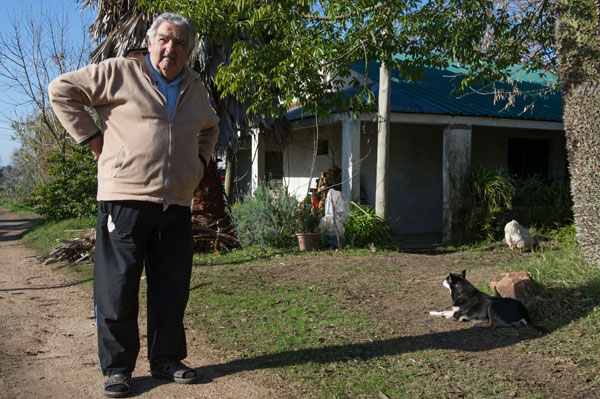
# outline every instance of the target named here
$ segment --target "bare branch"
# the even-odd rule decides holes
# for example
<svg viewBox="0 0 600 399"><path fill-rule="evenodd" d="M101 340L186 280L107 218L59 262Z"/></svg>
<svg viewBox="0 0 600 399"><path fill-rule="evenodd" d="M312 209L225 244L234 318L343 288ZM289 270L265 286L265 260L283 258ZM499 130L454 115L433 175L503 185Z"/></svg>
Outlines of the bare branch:
<svg viewBox="0 0 600 399"><path fill-rule="evenodd" d="M48 97L48 84L57 76L69 70L81 67L87 61L90 45L83 20L81 18L81 31L83 35L71 36L69 18L66 9L58 11L32 8L19 12L13 11L9 18L11 26L7 33L0 34L0 86L7 93L1 101L10 107L4 107L3 114L5 120L9 121L13 129L13 136L21 146L16 163L23 165L35 165L35 158L54 149L62 150L67 134L50 109Z"/></svg>

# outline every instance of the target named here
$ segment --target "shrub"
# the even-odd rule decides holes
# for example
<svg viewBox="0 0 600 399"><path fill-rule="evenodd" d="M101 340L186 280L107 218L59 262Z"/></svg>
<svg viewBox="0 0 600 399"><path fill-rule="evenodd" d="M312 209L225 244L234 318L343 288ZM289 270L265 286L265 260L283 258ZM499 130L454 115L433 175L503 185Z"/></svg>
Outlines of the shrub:
<svg viewBox="0 0 600 399"><path fill-rule="evenodd" d="M494 239L502 229L503 220L499 217L506 211L512 209L512 201L516 191L514 180L505 169L499 169L495 170L484 166L478 166L472 169L471 178L471 187L472 205L467 222L467 226L472 234L481 238L490 239Z"/></svg>
<svg viewBox="0 0 600 399"><path fill-rule="evenodd" d="M97 191L96 163L87 146L81 147L77 146L67 149L66 153L55 152L47 155L47 170L51 180L38 186L33 197L29 201L37 213L52 220L61 220L69 218L92 216L96 215L97 209L96 195Z"/></svg>
<svg viewBox="0 0 600 399"><path fill-rule="evenodd" d="M516 194L513 200L513 215L510 217L519 221L523 226L530 226L534 225L550 227L557 226L564 226L570 224L573 219L573 204L570 191L570 187L568 183L554 182L549 184L537 176L515 180Z"/></svg>
<svg viewBox="0 0 600 399"><path fill-rule="evenodd" d="M243 197L242 202L233 206L232 216L237 226L238 237L243 246L253 245L265 248L289 248L295 245L296 214L299 210L297 198L288 194L286 190L261 183L252 196L249 194Z"/></svg>
<svg viewBox="0 0 600 399"><path fill-rule="evenodd" d="M348 221L345 226L345 232L344 236L347 242L353 247L364 248L372 244L379 248L391 248L395 247L392 236L391 228L385 221L376 215L375 210L370 207L365 205L361 206L354 202L351 202L351 209Z"/></svg>
<svg viewBox="0 0 600 399"><path fill-rule="evenodd" d="M295 220L295 233L320 233L319 225L321 218L321 213L318 208L313 207L312 201L310 196L307 196L303 202L299 204L294 220Z"/></svg>
<svg viewBox="0 0 600 399"><path fill-rule="evenodd" d="M555 182L551 184L536 176L521 178L510 176L506 170L502 169L494 170L481 165L473 169L471 184L472 206L468 219L468 227L472 234L477 237L492 240L500 237L503 233L504 225L511 220L516 220L522 225L528 228L534 226L549 228L568 225L572 220L572 210L573 204L568 183Z"/></svg>

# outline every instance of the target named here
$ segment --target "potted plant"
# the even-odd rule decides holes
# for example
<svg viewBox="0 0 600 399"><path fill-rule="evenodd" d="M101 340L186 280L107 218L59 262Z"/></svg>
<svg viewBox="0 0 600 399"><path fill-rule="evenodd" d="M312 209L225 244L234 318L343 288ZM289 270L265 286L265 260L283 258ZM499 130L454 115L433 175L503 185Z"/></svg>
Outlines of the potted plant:
<svg viewBox="0 0 600 399"><path fill-rule="evenodd" d="M300 205L295 215L296 235L298 239L299 247L301 251L311 251L320 248L321 242L321 235L319 225L321 216L318 208L314 208L310 199L308 196Z"/></svg>

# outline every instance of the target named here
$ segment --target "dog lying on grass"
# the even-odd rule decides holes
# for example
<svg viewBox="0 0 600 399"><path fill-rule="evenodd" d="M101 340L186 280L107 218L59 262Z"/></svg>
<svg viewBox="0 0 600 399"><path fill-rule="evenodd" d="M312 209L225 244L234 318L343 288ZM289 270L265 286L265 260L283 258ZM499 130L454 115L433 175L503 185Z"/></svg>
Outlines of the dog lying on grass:
<svg viewBox="0 0 600 399"><path fill-rule="evenodd" d="M487 328L525 326L537 329L538 331L547 332L543 328L533 325L527 309L520 301L511 298L493 297L480 291L465 279L466 269L459 274L451 274L443 281L443 285L450 290L452 299L452 309L445 311L430 311L429 315L447 318L453 318L459 321L470 321L474 322L474 327L489 327Z"/></svg>

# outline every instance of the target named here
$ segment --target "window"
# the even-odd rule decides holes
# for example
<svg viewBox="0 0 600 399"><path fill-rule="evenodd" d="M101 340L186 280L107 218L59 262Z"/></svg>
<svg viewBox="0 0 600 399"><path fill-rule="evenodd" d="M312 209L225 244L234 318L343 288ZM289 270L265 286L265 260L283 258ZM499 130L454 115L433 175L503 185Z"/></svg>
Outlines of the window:
<svg viewBox="0 0 600 399"><path fill-rule="evenodd" d="M265 151L265 179L267 182L282 183L284 175L283 170L283 153L280 151Z"/></svg>
<svg viewBox="0 0 600 399"><path fill-rule="evenodd" d="M318 140L317 149L317 155L328 155L329 151L328 140Z"/></svg>
<svg viewBox="0 0 600 399"><path fill-rule="evenodd" d="M508 138L508 169L511 173L523 178L537 176L546 181L549 177L549 164L551 143L549 139L532 139Z"/></svg>

